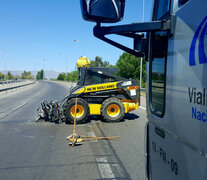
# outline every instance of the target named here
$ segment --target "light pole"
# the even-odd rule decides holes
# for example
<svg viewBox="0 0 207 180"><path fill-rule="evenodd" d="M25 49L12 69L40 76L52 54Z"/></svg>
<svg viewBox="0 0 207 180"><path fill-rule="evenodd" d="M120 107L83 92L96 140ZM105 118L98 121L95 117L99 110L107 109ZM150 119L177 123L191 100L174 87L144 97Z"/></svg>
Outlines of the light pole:
<svg viewBox="0 0 207 180"><path fill-rule="evenodd" d="M78 39L72 41L76 42L74 43L78 43L80 48L79 49L83 48L82 49L82 56L85 56L85 47L83 41L77 40Z"/></svg>
<svg viewBox="0 0 207 180"><path fill-rule="evenodd" d="M142 84L142 66L143 58L141 56L140 69L140 89L143 87L141 86ZM143 9L142 22L144 22L144 0L143 1Z"/></svg>
<svg viewBox="0 0 207 180"><path fill-rule="evenodd" d="M45 78L45 71L44 73L45 69L44 71L45 67L45 62L48 60L45 58L43 58L43 81Z"/></svg>
<svg viewBox="0 0 207 180"><path fill-rule="evenodd" d="M68 59L66 55L65 60L66 65L65 68L66 66L65 73L65 81L67 81L67 65L68 67L67 59ZM59 53L60 57L62 54L63 53Z"/></svg>
<svg viewBox="0 0 207 180"><path fill-rule="evenodd" d="M67 55L66 57L66 79L65 79L67 82L67 64L68 66L67 61Z"/></svg>
<svg viewBox="0 0 207 180"><path fill-rule="evenodd" d="M6 56L3 55L8 52L6 51L8 50L1 50L0 53L0 55L1 53L4 58L5 56L4 69L5 73L4 80L6 80L6 76L7 66Z"/></svg>
<svg viewBox="0 0 207 180"><path fill-rule="evenodd" d="M53 79L53 75L52 77L53 73L53 60L54 59L50 60L51 64L51 68L50 79L51 81Z"/></svg>

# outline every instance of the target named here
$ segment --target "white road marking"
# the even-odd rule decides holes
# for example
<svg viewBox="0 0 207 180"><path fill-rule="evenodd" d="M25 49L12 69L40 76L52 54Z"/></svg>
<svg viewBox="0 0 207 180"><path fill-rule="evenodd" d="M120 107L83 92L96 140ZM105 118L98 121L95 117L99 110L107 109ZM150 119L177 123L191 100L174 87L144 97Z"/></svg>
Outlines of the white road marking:
<svg viewBox="0 0 207 180"><path fill-rule="evenodd" d="M31 98L26 99L26 101L25 101L20 105L19 105L16 107L12 109L10 109L12 110L6 113L2 116L0 116L0 120L4 118L9 115L18 110L22 107L26 105L28 103L32 102L32 100L36 97L41 95L39 94L42 94L45 90L44 88L42 91L38 92L39 93L35 95L30 97ZM30 122L34 120L32 120L27 121ZM46 90L48 89L47 87Z"/></svg>
<svg viewBox="0 0 207 180"><path fill-rule="evenodd" d="M36 138L33 136L22 136L28 138L32 139Z"/></svg>
<svg viewBox="0 0 207 180"><path fill-rule="evenodd" d="M25 101L25 102L18 106L12 109L12 112L17 110L22 107L30 101Z"/></svg>
<svg viewBox="0 0 207 180"><path fill-rule="evenodd" d="M146 110L146 108L141 106L138 107L145 110Z"/></svg>
<svg viewBox="0 0 207 180"><path fill-rule="evenodd" d="M102 178L104 179L111 178L115 178L115 176L112 171L110 165L109 165L107 160L104 156L103 158L96 158L97 164L98 162L98 167Z"/></svg>
<svg viewBox="0 0 207 180"><path fill-rule="evenodd" d="M84 124L76 124L76 126L83 127L87 126Z"/></svg>
<svg viewBox="0 0 207 180"><path fill-rule="evenodd" d="M21 131L17 128L12 128L16 131L19 132Z"/></svg>

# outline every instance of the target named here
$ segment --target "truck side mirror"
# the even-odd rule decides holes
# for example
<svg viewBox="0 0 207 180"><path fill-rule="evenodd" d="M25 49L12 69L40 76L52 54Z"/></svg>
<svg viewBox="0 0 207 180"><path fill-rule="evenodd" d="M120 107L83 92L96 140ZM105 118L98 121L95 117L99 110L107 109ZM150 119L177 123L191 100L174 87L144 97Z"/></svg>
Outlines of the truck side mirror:
<svg viewBox="0 0 207 180"><path fill-rule="evenodd" d="M123 17L124 14L125 0L80 0L81 9L82 11L82 15L85 20L90 21L101 23L103 22L107 23L111 23L121 21Z"/></svg>

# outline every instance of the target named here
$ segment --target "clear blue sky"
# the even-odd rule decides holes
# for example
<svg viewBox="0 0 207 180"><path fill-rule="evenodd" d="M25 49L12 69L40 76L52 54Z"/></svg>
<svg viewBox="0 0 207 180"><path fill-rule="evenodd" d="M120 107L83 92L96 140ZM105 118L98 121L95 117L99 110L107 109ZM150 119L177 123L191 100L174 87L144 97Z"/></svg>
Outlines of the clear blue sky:
<svg viewBox="0 0 207 180"><path fill-rule="evenodd" d="M124 52L96 38L92 34L94 23L85 21L82 19L81 14L79 0L6 0L0 2L0 71L7 70L27 70L31 71L35 70L39 70L43 68L47 70L54 70L60 72L71 71L75 69L75 64L78 58L84 55L93 60L95 56L99 56L113 64L115 64L119 57ZM122 24L138 22L142 22L142 0L126 0L126 4L124 20L117 24ZM145 0L145 21L149 21L151 16L152 0ZM115 37L115 39L132 47L132 41L122 37ZM78 40L75 43L74 40Z"/></svg>

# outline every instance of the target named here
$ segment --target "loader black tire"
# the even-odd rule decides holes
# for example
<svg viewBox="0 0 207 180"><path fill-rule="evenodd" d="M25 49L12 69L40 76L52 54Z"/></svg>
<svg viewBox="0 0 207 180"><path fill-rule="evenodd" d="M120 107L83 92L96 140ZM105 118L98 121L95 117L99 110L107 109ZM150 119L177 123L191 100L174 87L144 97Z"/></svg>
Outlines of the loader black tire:
<svg viewBox="0 0 207 180"><path fill-rule="evenodd" d="M77 101L77 109L76 122L77 124L86 121L88 116L90 112L88 104L86 101L80 98L78 98ZM75 107L75 98L74 98L70 100L69 100L66 105L64 109L64 113L66 118L66 124L73 123L74 123Z"/></svg>
<svg viewBox="0 0 207 180"><path fill-rule="evenodd" d="M125 112L125 108L123 103L117 98L108 98L110 99L106 99L102 104L101 109L101 114L104 120L108 122L118 122L122 120L124 116Z"/></svg>

